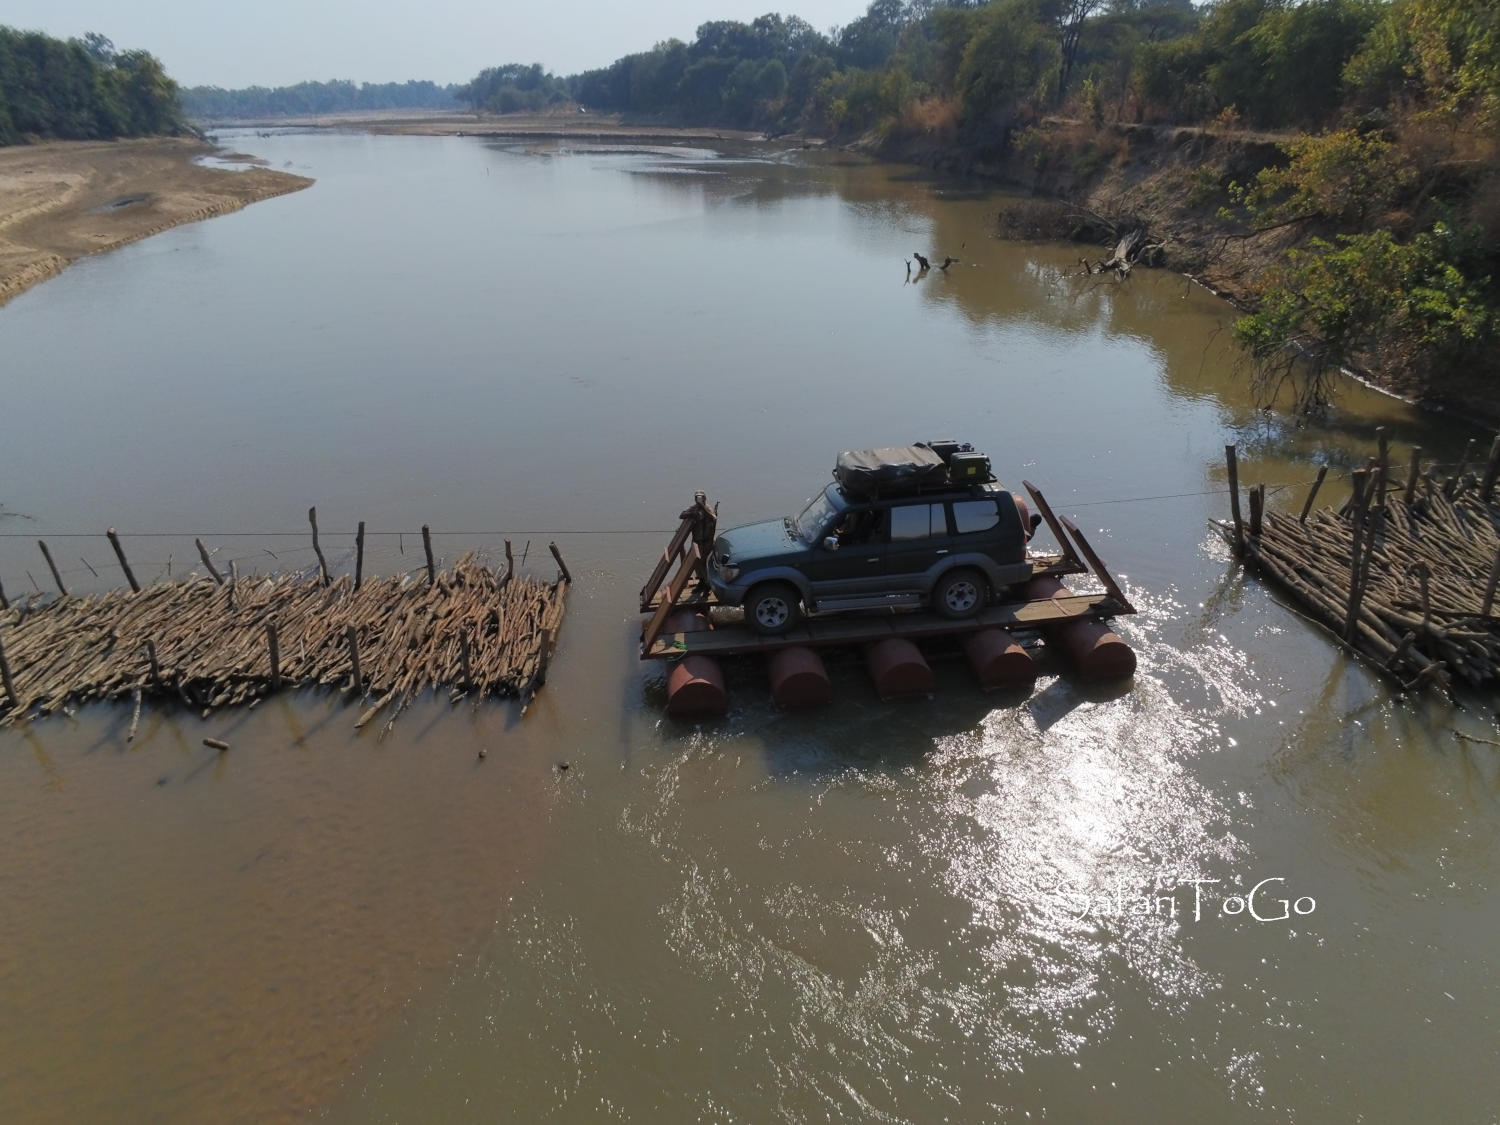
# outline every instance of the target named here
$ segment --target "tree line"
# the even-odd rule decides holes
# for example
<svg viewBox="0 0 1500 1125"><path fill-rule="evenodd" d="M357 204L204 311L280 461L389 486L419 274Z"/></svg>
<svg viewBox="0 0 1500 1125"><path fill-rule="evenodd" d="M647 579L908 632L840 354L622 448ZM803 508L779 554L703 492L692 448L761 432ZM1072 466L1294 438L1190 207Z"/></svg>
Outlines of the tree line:
<svg viewBox="0 0 1500 1125"><path fill-rule="evenodd" d="M0 26L0 144L15 144L28 137L67 139L105 139L176 132L183 127L176 84L167 76L160 62L145 50L118 50L106 37L93 33L66 41L42 34Z"/></svg>
<svg viewBox="0 0 1500 1125"><path fill-rule="evenodd" d="M213 121L288 116L308 116L356 111L376 111L396 109L458 109L455 95L459 87L422 80L380 83L359 83L344 80L308 81L289 86L271 88L260 86L228 90L212 85L185 88L180 95L187 116L199 121Z"/></svg>

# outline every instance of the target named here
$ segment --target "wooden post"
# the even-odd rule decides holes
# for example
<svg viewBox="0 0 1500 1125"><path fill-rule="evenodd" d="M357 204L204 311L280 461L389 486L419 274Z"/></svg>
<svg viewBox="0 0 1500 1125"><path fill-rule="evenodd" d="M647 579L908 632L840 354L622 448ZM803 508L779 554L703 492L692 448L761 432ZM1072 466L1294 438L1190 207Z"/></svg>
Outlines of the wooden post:
<svg viewBox="0 0 1500 1125"><path fill-rule="evenodd" d="M202 560L210 575L214 580L216 584L221 585L224 583L224 579L214 566L209 553L201 539L195 539L195 544Z"/></svg>
<svg viewBox="0 0 1500 1125"><path fill-rule="evenodd" d="M1375 501L1376 505L1381 508L1385 507L1388 482L1387 478L1389 461L1389 445L1386 429L1383 425L1376 429L1378 444L1378 476L1376 484L1377 491Z"/></svg>
<svg viewBox="0 0 1500 1125"><path fill-rule="evenodd" d="M1493 607L1497 587L1500 583L1500 551L1497 551L1497 556L1489 576L1483 600L1481 612L1481 617L1488 617Z"/></svg>
<svg viewBox="0 0 1500 1125"><path fill-rule="evenodd" d="M0 583L0 611L9 610L10 604L5 594L3 587L3 583Z"/></svg>
<svg viewBox="0 0 1500 1125"><path fill-rule="evenodd" d="M514 559L510 539L504 541L507 569L504 581L506 584L512 580L514 572Z"/></svg>
<svg viewBox="0 0 1500 1125"><path fill-rule="evenodd" d="M365 521L359 521L356 537L356 565L354 589L359 590L362 583L362 576L365 533Z"/></svg>
<svg viewBox="0 0 1500 1125"><path fill-rule="evenodd" d="M1368 478L1368 469L1358 469L1353 472L1351 479L1351 495L1344 508L1344 513L1351 516L1358 510L1364 507L1368 502L1365 495Z"/></svg>
<svg viewBox="0 0 1500 1125"><path fill-rule="evenodd" d="M571 576L561 556L558 548L555 542L549 542L549 548L551 553L556 561L560 571L562 581L571 585Z"/></svg>
<svg viewBox="0 0 1500 1125"><path fill-rule="evenodd" d="M152 681L158 684L161 679L161 670L156 647L153 640L147 639L144 645L148 660Z"/></svg>
<svg viewBox="0 0 1500 1125"><path fill-rule="evenodd" d="M1299 523L1305 523L1320 488L1328 472L1328 465L1322 465L1305 501L1299 517Z"/></svg>
<svg viewBox="0 0 1500 1125"><path fill-rule="evenodd" d="M3 685L10 706L18 709L21 705L21 700L15 687L10 667L6 655L2 639L0 639L0 681Z"/></svg>
<svg viewBox="0 0 1500 1125"><path fill-rule="evenodd" d="M1264 485L1257 485L1249 490L1249 505L1250 511L1249 534L1252 539L1258 540L1262 534L1263 519Z"/></svg>
<svg viewBox="0 0 1500 1125"><path fill-rule="evenodd" d="M1482 479L1480 499L1486 503L1490 503L1497 477L1500 477L1500 434L1497 434L1492 443L1485 472Z"/></svg>
<svg viewBox="0 0 1500 1125"><path fill-rule="evenodd" d="M459 650L461 670L463 681L463 686L470 687L473 683L471 664L470 642L467 630L460 631L459 640L460 646Z"/></svg>
<svg viewBox="0 0 1500 1125"><path fill-rule="evenodd" d="M230 608L237 608L236 598L238 577L237 572L237 564L234 560L230 560L229 567L228 597Z"/></svg>
<svg viewBox="0 0 1500 1125"><path fill-rule="evenodd" d="M56 566L48 548L44 541L39 540L38 544L51 572L58 589L63 596L68 596L68 592L63 582L61 575Z"/></svg>
<svg viewBox="0 0 1500 1125"><path fill-rule="evenodd" d="M1357 634L1357 627L1364 590L1362 579L1364 572L1363 560L1364 537L1367 511L1370 499L1370 490L1367 486L1367 470L1360 469L1354 473L1355 492L1351 500L1351 542L1350 587L1343 637L1345 641L1352 644Z"/></svg>
<svg viewBox="0 0 1500 1125"><path fill-rule="evenodd" d="M133 592L140 593L140 587L129 565L118 538L115 527L107 528L106 535L114 550L127 580Z"/></svg>
<svg viewBox="0 0 1500 1125"><path fill-rule="evenodd" d="M1405 503L1409 506L1413 503L1420 471L1422 447L1418 445L1412 448L1405 489ZM1499 437L1496 442L1500 442Z"/></svg>
<svg viewBox="0 0 1500 1125"><path fill-rule="evenodd" d="M1452 500L1459 481L1466 470L1471 459L1476 443L1474 439L1469 439L1462 458L1456 470L1445 483L1443 493L1446 498Z"/></svg>
<svg viewBox="0 0 1500 1125"><path fill-rule="evenodd" d="M323 585L327 586L331 582L326 561L320 547L315 507L310 507L308 514L312 532L313 547L318 561Z"/></svg>
<svg viewBox="0 0 1500 1125"><path fill-rule="evenodd" d="M1239 497L1236 446L1231 444L1225 446L1228 480L1231 499L1231 513L1234 526L1234 537L1233 546L1236 556L1243 554L1244 534Z"/></svg>
<svg viewBox="0 0 1500 1125"><path fill-rule="evenodd" d="M280 670L280 659L278 638L275 623L267 621L265 628L269 652L270 672L270 686L274 689L279 688L281 683Z"/></svg>
<svg viewBox="0 0 1500 1125"><path fill-rule="evenodd" d="M362 691L363 681L360 664L357 633L355 626L351 624L346 626L346 639L349 652L353 689L356 692Z"/></svg>
<svg viewBox="0 0 1500 1125"><path fill-rule="evenodd" d="M425 523L421 528L427 566L429 586L435 585L436 578L434 556L431 541L430 527Z"/></svg>

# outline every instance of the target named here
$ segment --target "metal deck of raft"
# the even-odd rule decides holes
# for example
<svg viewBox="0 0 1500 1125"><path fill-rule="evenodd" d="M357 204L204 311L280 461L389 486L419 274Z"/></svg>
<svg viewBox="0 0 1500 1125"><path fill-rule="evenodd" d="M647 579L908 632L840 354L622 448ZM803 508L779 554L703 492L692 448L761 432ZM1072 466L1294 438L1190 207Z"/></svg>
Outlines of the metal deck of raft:
<svg viewBox="0 0 1500 1125"><path fill-rule="evenodd" d="M712 629L689 632L666 632L667 619L674 609L709 611L720 605L701 575L705 550L711 550L715 529L714 516L698 494L640 594L640 612L649 614L642 631L640 654L642 660L679 658L690 654L717 657L771 652L796 646L863 645L894 637L914 640L970 633L993 628L1026 635L1074 621L1099 620L1137 612L1082 532L1067 517L1058 517L1034 484L1022 482L1060 547L1060 554L1032 557L1032 578L1058 578L1092 571L1106 592L1011 601L990 606L968 619L950 619L929 611L900 607L809 617L785 634L770 636L756 633L742 622L715 620Z"/></svg>

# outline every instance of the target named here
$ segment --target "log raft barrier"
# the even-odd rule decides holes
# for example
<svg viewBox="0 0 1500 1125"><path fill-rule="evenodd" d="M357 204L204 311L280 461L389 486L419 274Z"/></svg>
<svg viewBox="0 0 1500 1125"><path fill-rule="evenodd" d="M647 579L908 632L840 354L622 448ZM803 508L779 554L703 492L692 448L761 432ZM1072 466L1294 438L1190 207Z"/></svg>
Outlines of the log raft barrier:
<svg viewBox="0 0 1500 1125"><path fill-rule="evenodd" d="M1312 501L1327 472L1321 471L1297 517L1266 508L1264 484L1250 488L1251 522L1240 522L1234 446L1225 447L1231 484L1231 520L1214 524L1236 556L1299 610L1405 691L1434 687L1452 696L1459 683L1492 690L1500 684L1500 620L1494 611L1500 576L1500 508L1495 495L1500 473L1500 435L1492 443L1482 477L1468 470L1473 457L1473 442L1455 472L1444 479L1421 460L1421 447L1413 448L1406 470L1393 473L1389 447L1383 428L1377 431L1379 454L1350 475L1351 497L1338 508L1312 509Z"/></svg>
<svg viewBox="0 0 1500 1125"><path fill-rule="evenodd" d="M96 701L133 701L132 737L142 697L164 699L203 712L254 703L283 688L330 688L363 705L356 730L380 718L387 732L411 702L430 690L451 689L450 701L515 698L526 708L543 685L561 628L571 578L554 543L551 550L560 572L553 582L514 574L514 564L493 570L466 553L448 572L437 571L425 525L426 581L404 576L376 579L363 574L364 524L359 524L356 575L332 577L317 538L316 511L308 511L318 561L315 579L296 573L241 575L231 563L229 581L215 569L201 540L195 540L210 577L196 576L140 587L114 528L106 534L131 587L78 597L67 593L45 543L39 544L60 591L50 602L40 593L7 602L0 615L0 727Z"/></svg>

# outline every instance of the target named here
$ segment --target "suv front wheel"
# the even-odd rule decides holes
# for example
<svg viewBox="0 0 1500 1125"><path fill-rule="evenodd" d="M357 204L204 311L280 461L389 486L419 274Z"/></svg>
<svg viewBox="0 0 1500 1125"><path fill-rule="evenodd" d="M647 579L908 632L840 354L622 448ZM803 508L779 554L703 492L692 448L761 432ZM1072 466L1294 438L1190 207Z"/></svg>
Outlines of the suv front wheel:
<svg viewBox="0 0 1500 1125"><path fill-rule="evenodd" d="M961 619L975 616L987 601L987 582L980 573L971 569L959 569L943 575L934 586L932 596L932 607L942 616L952 619Z"/></svg>
<svg viewBox="0 0 1500 1125"><path fill-rule="evenodd" d="M753 631L765 635L778 635L790 631L800 620L800 595L791 585L783 583L768 583L753 588L744 601L745 621Z"/></svg>

